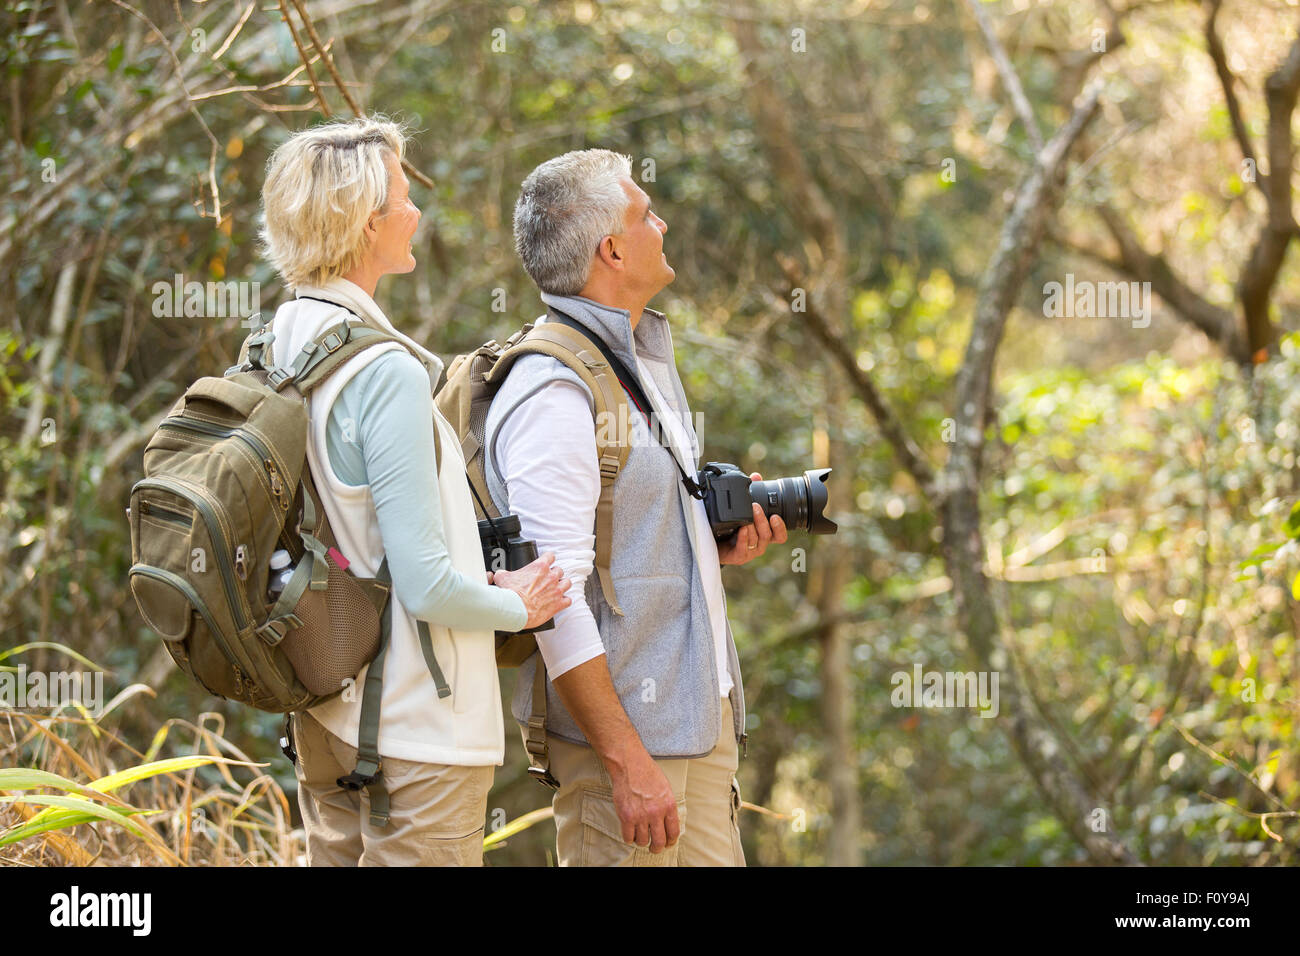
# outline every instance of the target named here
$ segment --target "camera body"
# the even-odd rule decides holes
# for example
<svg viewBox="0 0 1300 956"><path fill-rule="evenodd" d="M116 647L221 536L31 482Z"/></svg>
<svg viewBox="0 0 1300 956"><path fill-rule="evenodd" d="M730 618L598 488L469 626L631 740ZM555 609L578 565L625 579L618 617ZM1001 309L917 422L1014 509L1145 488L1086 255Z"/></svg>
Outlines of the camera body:
<svg viewBox="0 0 1300 956"><path fill-rule="evenodd" d="M815 534L834 534L838 529L836 524L823 515L828 496L825 484L831 468L806 471L801 477L754 482L733 463L710 462L697 473L695 481L702 490L705 507L715 538L726 538L745 525L753 523L752 503L757 503L768 517L779 515L788 528L808 531Z"/></svg>
<svg viewBox="0 0 1300 956"><path fill-rule="evenodd" d="M537 559L538 553L535 541L522 538L520 521L517 515L508 514L497 518L478 520L478 527L485 568L489 571L507 570L512 571L524 567ZM531 630L537 631L555 628L552 619ZM503 635L507 632L496 632Z"/></svg>

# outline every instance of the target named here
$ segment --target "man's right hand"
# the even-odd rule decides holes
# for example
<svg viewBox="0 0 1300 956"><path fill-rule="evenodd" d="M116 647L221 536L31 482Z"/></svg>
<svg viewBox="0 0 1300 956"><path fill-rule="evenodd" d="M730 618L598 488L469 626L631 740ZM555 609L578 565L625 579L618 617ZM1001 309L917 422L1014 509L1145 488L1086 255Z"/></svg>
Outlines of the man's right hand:
<svg viewBox="0 0 1300 956"><path fill-rule="evenodd" d="M613 766L607 759L606 767L611 779L615 808L622 826L622 836L625 841L657 853L676 843L680 834L680 825L675 797L666 776L638 740L624 762Z"/></svg>
<svg viewBox="0 0 1300 956"><path fill-rule="evenodd" d="M605 655L600 655L562 673L553 680L555 690L598 755L611 781L615 811L620 821L623 841L657 853L677 843L681 829L675 797L665 773L649 754L623 708L613 686Z"/></svg>

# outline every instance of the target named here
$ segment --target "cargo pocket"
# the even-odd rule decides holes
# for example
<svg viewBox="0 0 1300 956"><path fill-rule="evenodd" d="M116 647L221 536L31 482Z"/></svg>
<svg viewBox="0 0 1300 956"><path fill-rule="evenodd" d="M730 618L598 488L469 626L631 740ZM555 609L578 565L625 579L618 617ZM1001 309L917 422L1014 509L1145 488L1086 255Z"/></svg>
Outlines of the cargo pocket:
<svg viewBox="0 0 1300 956"><path fill-rule="evenodd" d="M166 569L139 564L131 567L128 573L130 588L142 618L162 639L169 653L180 668L211 694L237 700L242 690L236 658L227 646L205 603L186 579Z"/></svg>
<svg viewBox="0 0 1300 956"><path fill-rule="evenodd" d="M625 866L648 867L676 866L680 842L657 854L623 840L621 822L617 814L611 792L593 787L582 787L581 808L582 842L580 860L581 866ZM679 824L685 829L684 801L678 801Z"/></svg>

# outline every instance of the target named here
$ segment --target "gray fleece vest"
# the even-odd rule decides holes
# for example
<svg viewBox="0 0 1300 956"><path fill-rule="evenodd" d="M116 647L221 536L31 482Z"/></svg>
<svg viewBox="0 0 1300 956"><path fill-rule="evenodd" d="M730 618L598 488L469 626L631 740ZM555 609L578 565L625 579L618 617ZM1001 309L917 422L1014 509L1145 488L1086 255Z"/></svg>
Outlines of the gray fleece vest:
<svg viewBox="0 0 1300 956"><path fill-rule="evenodd" d="M616 694L650 754L658 758L700 757L712 752L719 735L721 697L710 620L695 551L694 523L687 517L693 504L669 450L653 441L645 418L629 403L633 446L615 483L611 574L623 617L612 613L593 570L585 582L585 596L599 630ZM640 355L671 407L658 411L659 420L671 413L683 422L694 445L698 446L675 362L668 321L659 313L646 309L633 335L628 313L579 297L542 295L543 300L603 339L633 374L638 374L636 355ZM496 466L498 428L519 404L555 379L566 379L591 395L576 375L550 356L530 355L518 360L491 403L485 427L485 470L490 494L503 513L509 510L509 498ZM547 733L585 745L587 740L547 680ZM541 654L534 654L520 669L512 705L513 717L523 725L530 710L534 675ZM742 738L745 714L738 658L728 622L727 657L733 688L730 695L737 741ZM682 469L694 477L698 460L681 460Z"/></svg>

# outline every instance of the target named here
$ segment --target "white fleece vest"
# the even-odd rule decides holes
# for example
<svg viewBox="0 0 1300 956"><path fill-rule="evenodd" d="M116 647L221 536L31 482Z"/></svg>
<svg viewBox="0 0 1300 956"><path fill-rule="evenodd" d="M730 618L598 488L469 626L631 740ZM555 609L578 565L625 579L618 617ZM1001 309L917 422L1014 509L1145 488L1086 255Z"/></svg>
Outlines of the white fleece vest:
<svg viewBox="0 0 1300 956"><path fill-rule="evenodd" d="M434 653L451 687L451 697L440 699L420 651L415 621L394 595L393 631L385 668L378 746L382 757L419 762L455 765L501 765L504 755L504 730L492 630L454 631L430 621ZM339 369L307 400L310 423L307 448L309 466L339 547L358 576L373 577L385 554L369 486L348 486L338 479L328 458L325 427L336 396L361 369L387 351L402 348L395 342L365 349ZM460 443L451 426L435 407L433 419L440 431L442 461L438 481L446 543L453 566L463 574L485 580L485 569ZM281 304L273 321L273 357L279 365L290 365L304 345L326 328L350 317L346 311L312 299L300 298ZM396 330L368 294L347 280L333 279L322 287L300 287L297 294L335 301L411 344L429 364L432 391L442 370L442 361ZM310 710L328 730L356 748L362 691L367 668L363 668L343 695Z"/></svg>

